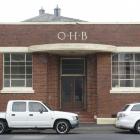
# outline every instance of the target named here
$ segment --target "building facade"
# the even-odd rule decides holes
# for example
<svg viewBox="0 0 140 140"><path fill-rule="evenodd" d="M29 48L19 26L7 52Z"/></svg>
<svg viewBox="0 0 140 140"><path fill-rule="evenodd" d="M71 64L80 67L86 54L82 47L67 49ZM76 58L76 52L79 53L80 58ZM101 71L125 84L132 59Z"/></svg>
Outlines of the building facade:
<svg viewBox="0 0 140 140"><path fill-rule="evenodd" d="M97 120L97 122L104 119L112 119L119 110L127 103L136 102L140 101L140 24L102 24L80 23L18 23L16 24L0 24L0 101L0 111L4 111L8 100L19 99L32 99L41 100L46 103L54 109L75 112L83 112L93 118L93 121Z"/></svg>

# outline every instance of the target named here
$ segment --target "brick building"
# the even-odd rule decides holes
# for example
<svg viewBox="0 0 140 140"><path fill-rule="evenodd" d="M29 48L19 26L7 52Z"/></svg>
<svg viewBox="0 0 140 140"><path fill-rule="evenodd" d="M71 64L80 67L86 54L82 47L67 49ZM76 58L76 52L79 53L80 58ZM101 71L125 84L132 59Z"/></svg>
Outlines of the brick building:
<svg viewBox="0 0 140 140"><path fill-rule="evenodd" d="M30 23L0 24L0 111L4 111L8 100L15 99L34 99L41 100L53 108L59 110L77 112L85 114L86 118L83 117L83 121L95 121L96 118L99 124L102 121L110 120L125 104L133 102L140 102L140 24L95 24L80 22L82 23L61 23Z"/></svg>

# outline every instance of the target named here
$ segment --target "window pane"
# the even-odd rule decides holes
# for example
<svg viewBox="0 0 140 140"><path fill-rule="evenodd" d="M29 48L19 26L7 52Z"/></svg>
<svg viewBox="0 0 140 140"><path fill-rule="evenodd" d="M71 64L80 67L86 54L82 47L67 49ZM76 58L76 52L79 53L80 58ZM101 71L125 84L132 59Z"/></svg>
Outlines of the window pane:
<svg viewBox="0 0 140 140"><path fill-rule="evenodd" d="M118 61L118 54L112 54L112 61Z"/></svg>
<svg viewBox="0 0 140 140"><path fill-rule="evenodd" d="M25 80L11 80L11 86L14 87L25 87Z"/></svg>
<svg viewBox="0 0 140 140"><path fill-rule="evenodd" d="M119 65L126 66L134 66L134 62L119 62Z"/></svg>
<svg viewBox="0 0 140 140"><path fill-rule="evenodd" d="M32 87L32 79L26 79L26 87Z"/></svg>
<svg viewBox="0 0 140 140"><path fill-rule="evenodd" d="M12 63L14 61L25 61L25 54L11 54L11 59Z"/></svg>
<svg viewBox="0 0 140 140"><path fill-rule="evenodd" d="M129 65L125 66L119 66L119 74L134 74L134 67L132 66L127 66Z"/></svg>
<svg viewBox="0 0 140 140"><path fill-rule="evenodd" d="M24 102L14 102L12 106L12 111L15 112L25 112L26 110L26 103Z"/></svg>
<svg viewBox="0 0 140 140"><path fill-rule="evenodd" d="M4 61L10 61L10 54L6 54L8 53L4 54Z"/></svg>
<svg viewBox="0 0 140 140"><path fill-rule="evenodd" d="M31 66L27 66L26 69L26 74L32 74L32 67Z"/></svg>
<svg viewBox="0 0 140 140"><path fill-rule="evenodd" d="M112 74L118 74L118 66L113 66L112 69Z"/></svg>
<svg viewBox="0 0 140 140"><path fill-rule="evenodd" d="M135 62L135 65L140 65L140 62Z"/></svg>
<svg viewBox="0 0 140 140"><path fill-rule="evenodd" d="M11 78L14 79L25 79L25 75L11 75Z"/></svg>
<svg viewBox="0 0 140 140"><path fill-rule="evenodd" d="M10 66L5 66L4 69L4 74L10 74Z"/></svg>
<svg viewBox="0 0 140 140"><path fill-rule="evenodd" d="M84 74L84 60L82 59L63 59L62 62L62 74Z"/></svg>
<svg viewBox="0 0 140 140"><path fill-rule="evenodd" d="M11 74L25 74L25 67L21 66L11 66Z"/></svg>
<svg viewBox="0 0 140 140"><path fill-rule="evenodd" d="M10 64L10 62L4 62L5 67L6 66L9 66Z"/></svg>
<svg viewBox="0 0 140 140"><path fill-rule="evenodd" d="M134 105L131 110L132 111L140 111L140 105Z"/></svg>
<svg viewBox="0 0 140 140"><path fill-rule="evenodd" d="M32 62L26 62L27 67L28 65L31 66L32 66Z"/></svg>
<svg viewBox="0 0 140 140"><path fill-rule="evenodd" d="M10 75L4 75L5 80L6 79L10 79Z"/></svg>
<svg viewBox="0 0 140 140"><path fill-rule="evenodd" d="M140 87L140 80L135 80L135 87Z"/></svg>
<svg viewBox="0 0 140 140"><path fill-rule="evenodd" d="M133 80L120 80L120 87L133 87Z"/></svg>
<svg viewBox="0 0 140 140"><path fill-rule="evenodd" d="M11 65L14 66L25 66L25 62L11 62Z"/></svg>
<svg viewBox="0 0 140 140"><path fill-rule="evenodd" d="M135 75L135 79L140 79L140 75Z"/></svg>
<svg viewBox="0 0 140 140"><path fill-rule="evenodd" d="M29 54L26 54L26 61L32 61L32 56L29 52Z"/></svg>
<svg viewBox="0 0 140 140"><path fill-rule="evenodd" d="M10 87L10 79L5 79L4 82L4 87Z"/></svg>
<svg viewBox="0 0 140 140"><path fill-rule="evenodd" d="M140 74L140 66L135 66L135 74Z"/></svg>
<svg viewBox="0 0 140 140"><path fill-rule="evenodd" d="M39 110L43 110L43 112L47 112L47 110L42 104L34 102L29 102L29 111L32 112L39 112Z"/></svg>
<svg viewBox="0 0 140 140"><path fill-rule="evenodd" d="M119 75L119 78L122 79L134 79L134 75Z"/></svg>
<svg viewBox="0 0 140 140"><path fill-rule="evenodd" d="M112 75L112 79L118 79L118 75Z"/></svg>
<svg viewBox="0 0 140 140"><path fill-rule="evenodd" d="M119 55L120 57L120 61L133 61L133 54L121 54Z"/></svg>
<svg viewBox="0 0 140 140"><path fill-rule="evenodd" d="M28 79L32 79L32 75L30 74L31 75L26 75L27 80Z"/></svg>
<svg viewBox="0 0 140 140"><path fill-rule="evenodd" d="M135 61L140 61L140 54L135 54Z"/></svg>
<svg viewBox="0 0 140 140"><path fill-rule="evenodd" d="M117 80L113 80L112 83L112 87L119 87L119 81Z"/></svg>

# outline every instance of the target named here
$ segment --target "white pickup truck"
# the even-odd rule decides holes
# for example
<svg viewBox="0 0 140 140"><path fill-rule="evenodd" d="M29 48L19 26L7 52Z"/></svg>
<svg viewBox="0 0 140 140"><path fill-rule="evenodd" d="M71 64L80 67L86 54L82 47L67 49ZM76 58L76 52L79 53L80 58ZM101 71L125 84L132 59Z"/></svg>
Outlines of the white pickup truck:
<svg viewBox="0 0 140 140"><path fill-rule="evenodd" d="M69 130L74 128L78 126L79 122L78 115L73 113L58 111L53 111L48 107L41 102L42 101L30 100L12 100L8 102L6 112L0 112L0 134L2 134L14 129L20 129L18 128L25 129L45 129L50 128L55 129L58 134L65 134L69 132Z"/></svg>

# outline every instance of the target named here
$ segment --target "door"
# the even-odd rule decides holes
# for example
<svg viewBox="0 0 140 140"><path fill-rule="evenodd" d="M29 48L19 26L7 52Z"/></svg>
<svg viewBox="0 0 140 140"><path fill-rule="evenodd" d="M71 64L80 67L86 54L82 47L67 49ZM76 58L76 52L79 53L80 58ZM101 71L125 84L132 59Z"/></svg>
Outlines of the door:
<svg viewBox="0 0 140 140"><path fill-rule="evenodd" d="M68 77L70 76L64 76L63 78L62 76L61 83L61 89L62 95L61 93L62 99L62 108L65 109L81 109L83 105L84 89L84 77L80 76Z"/></svg>
<svg viewBox="0 0 140 140"><path fill-rule="evenodd" d="M17 128L21 127L25 127L27 123L28 114L26 108L26 104L28 103L24 102L20 102L16 101L17 102L13 102L11 105L11 108L7 114L7 120L10 128L11 127L19 127Z"/></svg>
<svg viewBox="0 0 140 140"><path fill-rule="evenodd" d="M39 102L29 102L28 105L29 110L28 115L28 120L27 118L28 122L28 125L31 127L37 127L41 128L41 127L43 128L52 127L53 121L52 123L53 119L52 121L52 115L51 111L50 111L46 108L44 104L42 104Z"/></svg>

